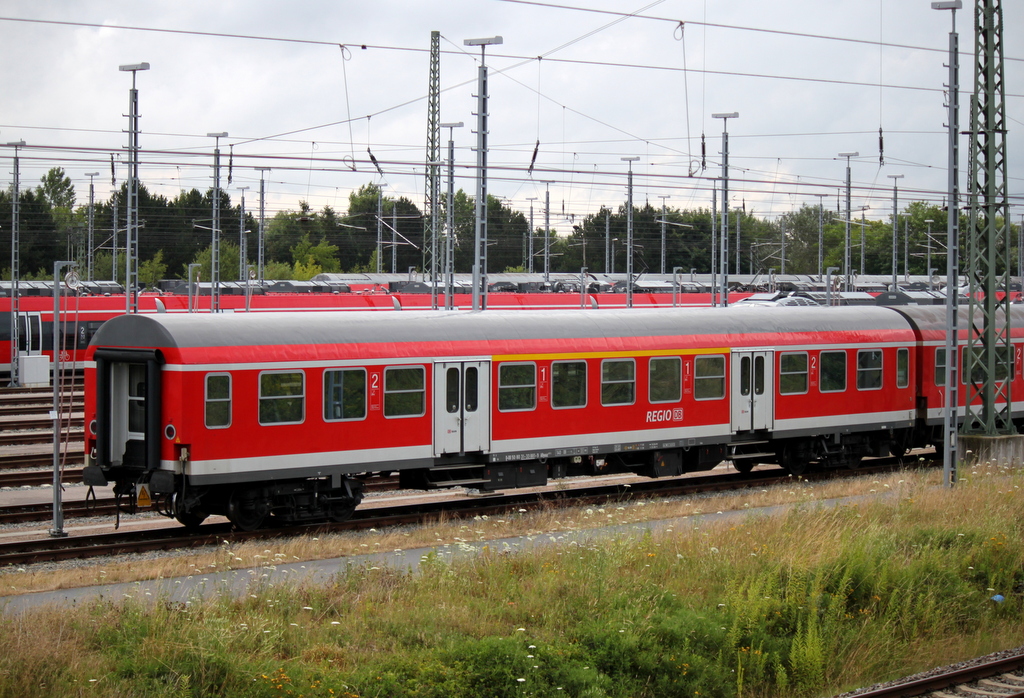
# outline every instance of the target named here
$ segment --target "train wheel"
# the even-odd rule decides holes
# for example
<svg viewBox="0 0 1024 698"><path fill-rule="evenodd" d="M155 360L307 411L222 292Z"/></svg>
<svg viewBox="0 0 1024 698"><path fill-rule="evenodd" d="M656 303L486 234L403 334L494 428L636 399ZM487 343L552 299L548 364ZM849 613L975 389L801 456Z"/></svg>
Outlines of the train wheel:
<svg viewBox="0 0 1024 698"><path fill-rule="evenodd" d="M348 490L352 495L348 497L330 507L328 517L332 522L341 523L347 521L351 517L363 498L362 493L363 483L356 480L349 480Z"/></svg>
<svg viewBox="0 0 1024 698"><path fill-rule="evenodd" d="M180 510L180 492L176 492L172 497L171 502L171 508L174 518L180 523L187 528L195 528L201 525L209 515L204 512L195 510L185 511Z"/></svg>
<svg viewBox="0 0 1024 698"><path fill-rule="evenodd" d="M360 502L355 499L351 499L349 504L338 504L331 508L329 517L332 522L341 523L346 521L351 518L357 507Z"/></svg>
<svg viewBox="0 0 1024 698"><path fill-rule="evenodd" d="M227 517L236 528L243 531L251 531L260 527L266 518L267 512L263 506L257 492L248 492L242 491L233 493L229 499Z"/></svg>
<svg viewBox="0 0 1024 698"><path fill-rule="evenodd" d="M797 447L791 444L786 444L778 452L779 464L792 475L798 476L804 474L807 470L810 462L805 453L801 453Z"/></svg>
<svg viewBox="0 0 1024 698"><path fill-rule="evenodd" d="M735 470L742 474L745 474L751 472L754 466L754 462L749 459L743 459L739 460L734 460L732 464Z"/></svg>
<svg viewBox="0 0 1024 698"><path fill-rule="evenodd" d="M184 512L176 514L174 518L185 527L191 529L199 527L204 522L208 516L205 512Z"/></svg>

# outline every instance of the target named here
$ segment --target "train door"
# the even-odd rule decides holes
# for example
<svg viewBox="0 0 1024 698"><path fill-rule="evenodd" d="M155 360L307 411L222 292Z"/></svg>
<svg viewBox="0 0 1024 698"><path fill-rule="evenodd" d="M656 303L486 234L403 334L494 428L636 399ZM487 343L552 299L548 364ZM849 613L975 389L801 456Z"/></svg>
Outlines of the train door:
<svg viewBox="0 0 1024 698"><path fill-rule="evenodd" d="M95 356L97 364L96 408L97 464L106 467L124 467L152 470L159 467L161 426L161 370L156 352L132 352L128 350L97 349Z"/></svg>
<svg viewBox="0 0 1024 698"><path fill-rule="evenodd" d="M732 429L736 432L766 430L773 428L774 364L774 355L772 351L735 351L731 353L732 371Z"/></svg>
<svg viewBox="0 0 1024 698"><path fill-rule="evenodd" d="M457 361L434 363L434 456L472 452L487 452L490 446L490 361Z"/></svg>
<svg viewBox="0 0 1024 698"><path fill-rule="evenodd" d="M29 312L25 313L19 313L19 325L18 329L19 339L19 353L23 355L32 356L36 356L41 355L43 347L42 323L41 314L37 312Z"/></svg>

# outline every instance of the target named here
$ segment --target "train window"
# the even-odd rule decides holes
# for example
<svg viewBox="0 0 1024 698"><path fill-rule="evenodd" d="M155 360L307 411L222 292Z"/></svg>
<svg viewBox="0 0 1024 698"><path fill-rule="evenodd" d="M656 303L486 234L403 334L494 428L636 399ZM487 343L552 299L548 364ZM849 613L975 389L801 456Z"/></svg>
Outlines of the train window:
<svg viewBox="0 0 1024 698"><path fill-rule="evenodd" d="M304 373L300 371L273 371L261 373L259 377L259 421L260 425L273 424L288 424L301 423L304 419Z"/></svg>
<svg viewBox="0 0 1024 698"><path fill-rule="evenodd" d="M326 370L324 374L324 413L323 417L325 421L358 420L365 418L366 414L366 370L360 369Z"/></svg>
<svg viewBox="0 0 1024 698"><path fill-rule="evenodd" d="M470 366L465 368L465 397L464 412L474 412L478 409L479 391L479 384L478 367Z"/></svg>
<svg viewBox="0 0 1024 698"><path fill-rule="evenodd" d="M698 400L720 399L725 397L725 356L697 356L694 361L694 398Z"/></svg>
<svg viewBox="0 0 1024 698"><path fill-rule="evenodd" d="M882 388L883 371L882 354L882 350L858 350L857 377L857 390L878 390Z"/></svg>
<svg viewBox="0 0 1024 698"><path fill-rule="evenodd" d="M843 351L822 351L820 357L819 392L842 392L846 390L847 376L847 353Z"/></svg>
<svg viewBox="0 0 1024 698"><path fill-rule="evenodd" d="M557 361L552 363L551 373L552 377L552 394L551 403L553 408L563 408L584 407L587 403L587 365L585 361Z"/></svg>
<svg viewBox="0 0 1024 698"><path fill-rule="evenodd" d="M602 388L601 399L602 405L608 406L613 405L627 405L635 403L635 361L631 359L617 360L606 360L602 362Z"/></svg>
<svg viewBox="0 0 1024 698"><path fill-rule="evenodd" d="M909 384L909 349L900 347L897 351L897 371L896 378L897 388L906 388Z"/></svg>
<svg viewBox="0 0 1024 698"><path fill-rule="evenodd" d="M780 357L779 370L779 394L805 394L808 390L808 355L805 351L798 353L782 353Z"/></svg>
<svg viewBox="0 0 1024 698"><path fill-rule="evenodd" d="M937 348L935 351L935 363L934 376L933 378L935 386L944 387L946 380L946 348Z"/></svg>
<svg viewBox="0 0 1024 698"><path fill-rule="evenodd" d="M207 428L222 428L229 427L231 423L231 374L221 373L219 374L207 374L205 381L205 424Z"/></svg>
<svg viewBox="0 0 1024 698"><path fill-rule="evenodd" d="M144 433L145 429L146 368L145 364L128 364L128 433Z"/></svg>
<svg viewBox="0 0 1024 698"><path fill-rule="evenodd" d="M651 358L649 364L649 403L657 403L678 402L681 398L681 359L677 357L665 357L663 358Z"/></svg>
<svg viewBox="0 0 1024 698"><path fill-rule="evenodd" d="M500 411L523 411L536 409L536 365L532 363L501 363L499 367L498 407Z"/></svg>
<svg viewBox="0 0 1024 698"><path fill-rule="evenodd" d="M423 367L384 368L384 417L403 417L420 416L425 413L425 372Z"/></svg>

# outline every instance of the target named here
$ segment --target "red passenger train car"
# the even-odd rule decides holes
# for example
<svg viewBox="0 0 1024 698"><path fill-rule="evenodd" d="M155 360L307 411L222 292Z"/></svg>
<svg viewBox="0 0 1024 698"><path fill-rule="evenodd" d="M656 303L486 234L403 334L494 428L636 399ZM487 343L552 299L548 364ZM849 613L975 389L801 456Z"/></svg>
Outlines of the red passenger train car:
<svg viewBox="0 0 1024 698"><path fill-rule="evenodd" d="M569 475L631 472L656 477L708 469L729 457L742 471L756 462L777 462L797 474L810 464L855 466L863 457L900 452L922 437L918 383L925 365L917 354L921 339L912 317L915 309L734 307L727 309L667 309L381 313L156 314L119 316L102 325L91 342L86 363L86 484L115 483L117 493L133 498L140 487L159 499L166 513L187 525L198 525L210 514L224 514L239 528L253 528L272 521L344 520L361 500L361 482L369 473L398 472L404 486L429 488L461 485L487 490L539 485Z"/></svg>

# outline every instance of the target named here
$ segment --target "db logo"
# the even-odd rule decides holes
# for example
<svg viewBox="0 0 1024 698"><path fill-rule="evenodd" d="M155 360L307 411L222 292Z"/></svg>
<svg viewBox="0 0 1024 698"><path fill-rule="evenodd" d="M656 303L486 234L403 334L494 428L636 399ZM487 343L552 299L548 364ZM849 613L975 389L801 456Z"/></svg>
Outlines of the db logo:
<svg viewBox="0 0 1024 698"><path fill-rule="evenodd" d="M646 415L646 423L676 422L683 421L683 408L676 408L673 409L647 411Z"/></svg>

